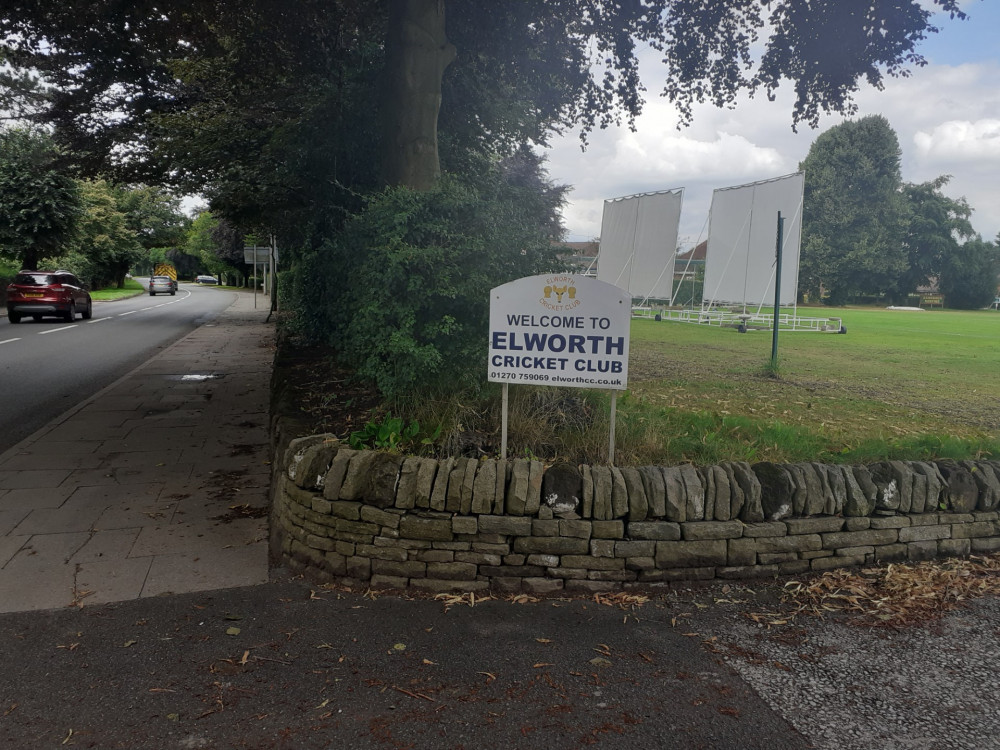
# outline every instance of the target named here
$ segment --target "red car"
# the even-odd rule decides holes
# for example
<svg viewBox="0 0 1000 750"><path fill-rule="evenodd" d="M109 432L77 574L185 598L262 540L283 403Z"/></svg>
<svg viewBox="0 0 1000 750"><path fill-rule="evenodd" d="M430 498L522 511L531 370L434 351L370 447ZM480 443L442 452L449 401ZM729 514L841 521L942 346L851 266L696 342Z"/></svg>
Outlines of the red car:
<svg viewBox="0 0 1000 750"><path fill-rule="evenodd" d="M91 295L77 277L70 272L61 270L53 271L29 271L21 270L7 289L7 309L9 322L13 324L20 323L23 317L29 316L38 321L44 316L58 316L69 322L73 321L79 312L85 320L92 318L92 302Z"/></svg>

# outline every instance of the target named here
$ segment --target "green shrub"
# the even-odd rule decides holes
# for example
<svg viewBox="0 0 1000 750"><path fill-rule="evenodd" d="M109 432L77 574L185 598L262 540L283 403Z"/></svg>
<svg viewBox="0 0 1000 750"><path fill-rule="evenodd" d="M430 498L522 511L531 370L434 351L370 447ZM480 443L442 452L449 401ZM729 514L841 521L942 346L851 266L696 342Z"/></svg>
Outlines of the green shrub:
<svg viewBox="0 0 1000 750"><path fill-rule="evenodd" d="M420 192L394 187L372 196L361 213L351 218L336 236L298 263L290 276L290 299L298 332L333 345L345 364L355 369L359 376L372 380L389 400L411 400L415 394L480 386L485 379L490 289L515 278L536 274L553 267L553 251L537 219L537 205L528 189L510 186L497 172L469 185L445 177L433 191Z"/></svg>

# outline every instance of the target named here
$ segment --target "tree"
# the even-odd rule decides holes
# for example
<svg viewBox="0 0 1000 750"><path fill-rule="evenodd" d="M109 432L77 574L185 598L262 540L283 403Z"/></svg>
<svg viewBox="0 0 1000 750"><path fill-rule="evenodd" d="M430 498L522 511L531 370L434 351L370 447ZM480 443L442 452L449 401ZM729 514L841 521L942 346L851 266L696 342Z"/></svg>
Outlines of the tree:
<svg viewBox="0 0 1000 750"><path fill-rule="evenodd" d="M120 287L131 267L145 255L137 234L129 225L129 218L121 210L116 198L116 191L104 181L82 181L81 186L82 211L77 232L66 260L81 277L97 288L113 285Z"/></svg>
<svg viewBox="0 0 1000 750"><path fill-rule="evenodd" d="M209 4L188 0L165 5L148 0L129 3L105 0L67 6L31 0L10 0L0 20L0 36L15 64L41 69L58 88L51 115L67 136L93 156L91 167L108 167L111 153L119 153L118 166L170 170L161 156L177 145L168 138L179 117L213 101L220 108L213 113L226 119L231 102L214 96L210 80L243 85L236 106L252 105L231 124L250 123L254 100L258 118L279 129L313 110L314 94L336 90L349 103L365 99L381 112L383 127L368 129L370 138L381 132L382 175L391 182L425 188L438 172L438 106L451 125L461 122L465 138L518 144L578 124L585 133L623 118L631 124L642 109L644 88L638 74L638 49L648 44L664 55L663 95L676 104L687 122L697 101L731 106L740 90L771 96L785 78L797 92L792 121L816 124L821 111L853 112L852 96L862 80L881 87L884 76L905 75L908 66L924 64L915 47L934 27L919 0L872 3L868 0L798 0L705 2L701 0L513 0L491 3L456 0L319 1L230 0ZM372 64L365 71L384 72L381 97L371 95L372 75L357 75L349 64L367 57ZM219 150L214 144L205 152L196 141L192 157L204 168ZM964 17L957 0L933 0L954 17ZM168 135L166 150L149 134ZM295 83L310 103L294 100ZM271 102L293 105L270 111ZM251 141L262 137L248 128ZM367 91L351 90L356 81ZM351 112L365 119L366 109Z"/></svg>
<svg viewBox="0 0 1000 750"><path fill-rule="evenodd" d="M66 243L73 235L80 210L80 198L76 181L67 171L63 155L49 135L38 129L15 128L0 131L0 254L21 263L22 267L32 269L37 267L42 257L63 255Z"/></svg>
<svg viewBox="0 0 1000 750"><path fill-rule="evenodd" d="M996 244L984 241L977 237L953 249L943 260L939 285L948 307L959 309L976 309L988 306L998 294L998 282L1000 275L1000 247Z"/></svg>
<svg viewBox="0 0 1000 750"><path fill-rule="evenodd" d="M908 268L902 245L906 227L906 204L901 190L900 151L897 136L883 116L870 116L833 127L818 137L800 167L805 173L805 188L800 271L800 287L817 296L825 290L829 304L842 304L851 296L858 294L878 294L896 289L898 279Z"/></svg>
<svg viewBox="0 0 1000 750"><path fill-rule="evenodd" d="M904 246L908 267L899 275L896 287L896 298L900 303L920 286L928 284L940 274L945 259L957 250L960 239L969 239L975 235L969 220L972 210L964 199L951 199L941 193L941 189L949 182L950 176L945 175L925 183L904 185L903 192L908 212Z"/></svg>

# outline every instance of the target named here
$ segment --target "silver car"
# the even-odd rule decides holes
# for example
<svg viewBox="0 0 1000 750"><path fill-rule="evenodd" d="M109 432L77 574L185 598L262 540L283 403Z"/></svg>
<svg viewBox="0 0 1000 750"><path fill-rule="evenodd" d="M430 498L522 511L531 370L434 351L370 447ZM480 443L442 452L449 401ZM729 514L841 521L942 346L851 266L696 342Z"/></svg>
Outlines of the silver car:
<svg viewBox="0 0 1000 750"><path fill-rule="evenodd" d="M172 295L176 294L176 288L174 280L168 276L151 276L149 282L148 287L149 295L154 296L158 293L168 293Z"/></svg>

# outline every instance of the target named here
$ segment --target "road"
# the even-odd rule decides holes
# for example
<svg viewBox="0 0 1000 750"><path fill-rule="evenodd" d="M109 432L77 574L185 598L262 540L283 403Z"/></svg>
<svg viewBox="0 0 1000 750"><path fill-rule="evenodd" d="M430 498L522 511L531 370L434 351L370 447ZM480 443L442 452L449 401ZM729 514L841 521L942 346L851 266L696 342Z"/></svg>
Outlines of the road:
<svg viewBox="0 0 1000 750"><path fill-rule="evenodd" d="M10 448L66 410L100 390L197 327L210 321L233 302L234 294L221 290L183 284L176 295L141 296L110 302L94 302L92 320L78 319L72 323L48 318L36 322L29 318L16 325L0 317L0 453Z"/></svg>

